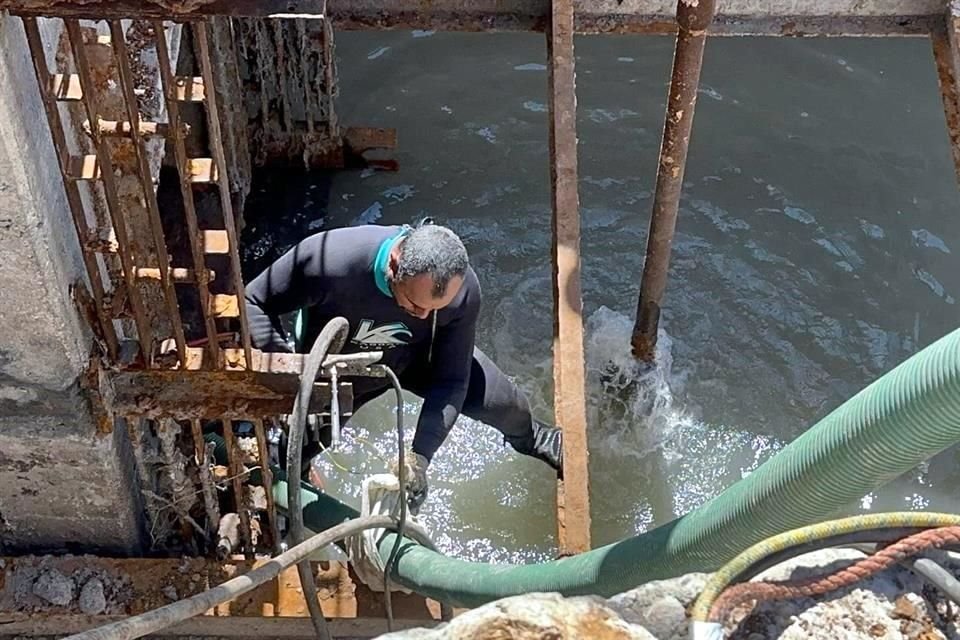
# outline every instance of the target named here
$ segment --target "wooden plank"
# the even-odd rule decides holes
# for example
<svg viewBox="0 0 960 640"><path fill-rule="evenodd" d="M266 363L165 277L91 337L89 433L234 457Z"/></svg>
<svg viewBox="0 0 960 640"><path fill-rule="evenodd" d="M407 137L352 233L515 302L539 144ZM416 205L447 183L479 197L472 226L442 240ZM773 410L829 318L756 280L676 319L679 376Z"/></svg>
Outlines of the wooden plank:
<svg viewBox="0 0 960 640"><path fill-rule="evenodd" d="M240 316L240 306L237 296L230 294L218 294L211 297L211 305L207 313L216 318L235 318Z"/></svg>
<svg viewBox="0 0 960 640"><path fill-rule="evenodd" d="M101 179L101 172L97 156L93 154L78 156L71 156L68 161L67 165L69 178L76 181L95 181Z"/></svg>
<svg viewBox="0 0 960 640"><path fill-rule="evenodd" d="M211 158L194 158L188 160L187 168L188 172L189 182L194 184L203 183L214 183L218 182L218 169Z"/></svg>
<svg viewBox="0 0 960 640"><path fill-rule="evenodd" d="M175 78L174 89L174 94L177 101L182 102L204 102L206 95L202 77L189 77L179 76Z"/></svg>
<svg viewBox="0 0 960 640"><path fill-rule="evenodd" d="M50 90L53 95L58 101L71 102L79 102L82 98L82 90L80 84L79 76L75 74L55 74L50 77Z"/></svg>
<svg viewBox="0 0 960 640"><path fill-rule="evenodd" d="M132 129L130 122L126 121L99 120L98 125L98 129L101 135L113 137L130 137ZM168 123L146 122L139 122L137 128L139 135L143 137L165 137L168 132Z"/></svg>
<svg viewBox="0 0 960 640"><path fill-rule="evenodd" d="M202 232L203 253L208 254L228 254L230 251L229 237L225 230L206 230Z"/></svg>
<svg viewBox="0 0 960 640"><path fill-rule="evenodd" d="M168 274L173 283L182 284L191 284L196 282L196 275L193 269L176 267L168 269ZM162 274L160 268L141 268L137 268L137 278L145 280L162 280ZM211 270L207 270L207 281L215 279L215 271Z"/></svg>
<svg viewBox="0 0 960 640"><path fill-rule="evenodd" d="M551 22L548 30L550 143L553 244L554 350L554 403L556 420L563 433L564 479L558 489L558 528L561 553L570 554L587 551L590 547L590 519L585 377L580 269L580 224L577 182L577 157L575 67L573 29L574 12L572 0L553 0Z"/></svg>

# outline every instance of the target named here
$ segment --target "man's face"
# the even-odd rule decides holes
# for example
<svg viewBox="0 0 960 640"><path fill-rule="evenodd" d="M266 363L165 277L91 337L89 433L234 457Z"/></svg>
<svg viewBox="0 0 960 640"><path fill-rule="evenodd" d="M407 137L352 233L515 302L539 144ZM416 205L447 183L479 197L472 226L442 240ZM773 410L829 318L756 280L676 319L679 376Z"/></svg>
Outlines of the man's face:
<svg viewBox="0 0 960 640"><path fill-rule="evenodd" d="M391 287L396 301L408 314L424 320L435 310L441 309L449 305L458 294L463 283L463 277L457 276L450 280L443 295L439 297L434 296L433 278L429 274L422 274L417 276L391 282Z"/></svg>

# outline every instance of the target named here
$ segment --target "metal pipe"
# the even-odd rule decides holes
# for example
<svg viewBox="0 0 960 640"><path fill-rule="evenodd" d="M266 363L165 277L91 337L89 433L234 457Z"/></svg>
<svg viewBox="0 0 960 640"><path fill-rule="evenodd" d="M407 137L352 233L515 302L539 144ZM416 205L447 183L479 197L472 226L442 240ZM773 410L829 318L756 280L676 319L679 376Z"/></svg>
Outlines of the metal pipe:
<svg viewBox="0 0 960 640"><path fill-rule="evenodd" d="M64 640L133 640L162 630L214 608L277 578L283 570L299 562L307 561L312 554L335 542L370 529L396 529L397 523L392 516L370 516L350 520L315 535L249 572L232 579L214 588L142 614L64 638Z"/></svg>
<svg viewBox="0 0 960 640"><path fill-rule="evenodd" d="M677 218L702 63L708 28L715 14L715 0L678 0L677 13L678 32L658 167L653 207L649 226L644 267L631 344L634 357L650 363L654 359L662 301L666 286L672 244Z"/></svg>

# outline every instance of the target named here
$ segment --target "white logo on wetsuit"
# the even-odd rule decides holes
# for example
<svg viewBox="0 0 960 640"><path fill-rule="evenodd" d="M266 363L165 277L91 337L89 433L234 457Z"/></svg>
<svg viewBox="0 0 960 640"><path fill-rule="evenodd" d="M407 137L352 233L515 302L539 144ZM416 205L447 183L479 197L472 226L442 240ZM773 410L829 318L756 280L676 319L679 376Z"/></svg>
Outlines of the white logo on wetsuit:
<svg viewBox="0 0 960 640"><path fill-rule="evenodd" d="M403 322L394 322L374 327L373 320L363 319L352 340L353 342L366 347L391 347L409 344L401 337L412 338L412 333Z"/></svg>

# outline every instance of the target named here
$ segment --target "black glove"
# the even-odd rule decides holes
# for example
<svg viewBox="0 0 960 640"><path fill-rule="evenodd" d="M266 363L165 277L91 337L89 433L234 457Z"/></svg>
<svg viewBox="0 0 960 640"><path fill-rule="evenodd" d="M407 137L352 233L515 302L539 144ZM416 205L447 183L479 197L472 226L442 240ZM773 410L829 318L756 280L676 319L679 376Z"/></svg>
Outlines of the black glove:
<svg viewBox="0 0 960 640"><path fill-rule="evenodd" d="M429 463L426 457L409 450L404 454L405 471L406 493L409 508L413 516L417 514L420 507L427 498L428 492L427 470ZM398 467L395 463L393 472L399 479Z"/></svg>

